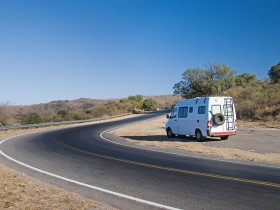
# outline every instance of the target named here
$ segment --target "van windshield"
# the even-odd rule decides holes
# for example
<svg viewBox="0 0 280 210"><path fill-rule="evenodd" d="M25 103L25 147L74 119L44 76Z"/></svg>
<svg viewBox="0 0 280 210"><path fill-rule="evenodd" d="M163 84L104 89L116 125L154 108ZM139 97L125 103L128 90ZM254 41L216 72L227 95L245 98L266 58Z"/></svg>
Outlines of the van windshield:
<svg viewBox="0 0 280 210"><path fill-rule="evenodd" d="M177 108L174 108L172 111L171 116L170 114L170 118L175 118L177 115Z"/></svg>
<svg viewBox="0 0 280 210"><path fill-rule="evenodd" d="M212 105L212 107L211 111L213 115L218 114L216 113L221 113L221 105Z"/></svg>

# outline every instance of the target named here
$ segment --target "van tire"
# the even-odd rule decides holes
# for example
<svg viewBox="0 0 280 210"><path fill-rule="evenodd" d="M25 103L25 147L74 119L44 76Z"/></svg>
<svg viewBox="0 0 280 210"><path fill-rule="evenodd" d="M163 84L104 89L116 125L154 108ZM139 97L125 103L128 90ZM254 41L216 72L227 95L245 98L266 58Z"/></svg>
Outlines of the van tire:
<svg viewBox="0 0 280 210"><path fill-rule="evenodd" d="M196 130L195 133L196 140L200 142L204 140L204 138L200 130Z"/></svg>
<svg viewBox="0 0 280 210"><path fill-rule="evenodd" d="M228 140L229 136L221 136L221 138L220 136L221 140Z"/></svg>
<svg viewBox="0 0 280 210"><path fill-rule="evenodd" d="M166 130L168 138L174 138L175 136L172 131L171 128L169 128Z"/></svg>
<svg viewBox="0 0 280 210"><path fill-rule="evenodd" d="M214 115L213 116L213 121L215 125L223 125L225 121L225 116L223 114L219 113L218 113Z"/></svg>

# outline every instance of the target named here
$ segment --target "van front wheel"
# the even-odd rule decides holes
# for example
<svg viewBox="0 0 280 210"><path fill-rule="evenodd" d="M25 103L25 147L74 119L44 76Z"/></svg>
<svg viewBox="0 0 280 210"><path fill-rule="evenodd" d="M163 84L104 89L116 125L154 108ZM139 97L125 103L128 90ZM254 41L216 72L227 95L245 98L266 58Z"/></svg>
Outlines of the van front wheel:
<svg viewBox="0 0 280 210"><path fill-rule="evenodd" d="M166 132L167 132L168 139L169 138L173 138L175 136L170 128L168 128Z"/></svg>
<svg viewBox="0 0 280 210"><path fill-rule="evenodd" d="M204 138L200 130L196 130L195 134L196 140L200 142L203 141Z"/></svg>

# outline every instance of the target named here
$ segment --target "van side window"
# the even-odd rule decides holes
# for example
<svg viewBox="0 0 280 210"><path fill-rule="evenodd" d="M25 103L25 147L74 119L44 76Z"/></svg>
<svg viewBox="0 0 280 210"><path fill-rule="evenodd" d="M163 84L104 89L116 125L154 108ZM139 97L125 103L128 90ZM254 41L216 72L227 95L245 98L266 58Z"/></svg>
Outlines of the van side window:
<svg viewBox="0 0 280 210"><path fill-rule="evenodd" d="M170 114L170 118L175 118L177 115L177 108L174 108L172 111L171 116Z"/></svg>
<svg viewBox="0 0 280 210"><path fill-rule="evenodd" d="M188 113L188 107L180 107L178 113L178 118L186 118Z"/></svg>
<svg viewBox="0 0 280 210"><path fill-rule="evenodd" d="M193 113L193 107L190 107L189 109L189 113Z"/></svg>
<svg viewBox="0 0 280 210"><path fill-rule="evenodd" d="M213 105L212 104L211 111L213 115L218 113L222 113L221 110L221 106L219 105Z"/></svg>
<svg viewBox="0 0 280 210"><path fill-rule="evenodd" d="M205 106L199 106L198 109L198 114L205 114Z"/></svg>

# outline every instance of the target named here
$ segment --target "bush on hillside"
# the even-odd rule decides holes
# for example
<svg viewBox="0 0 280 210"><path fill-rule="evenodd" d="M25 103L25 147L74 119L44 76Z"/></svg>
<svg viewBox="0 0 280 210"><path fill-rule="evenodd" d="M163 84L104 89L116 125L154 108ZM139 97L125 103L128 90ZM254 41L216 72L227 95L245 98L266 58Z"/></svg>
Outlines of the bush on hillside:
<svg viewBox="0 0 280 210"><path fill-rule="evenodd" d="M12 121L11 117L10 110L7 103L5 104L0 104L0 126L5 126L9 124Z"/></svg>
<svg viewBox="0 0 280 210"><path fill-rule="evenodd" d="M157 106L157 102L154 100L150 98L151 99L148 99L144 100L142 108L146 111L152 111L156 110Z"/></svg>
<svg viewBox="0 0 280 210"><path fill-rule="evenodd" d="M276 83L280 83L280 62L276 64L277 65L272 66L268 72L268 74L271 80Z"/></svg>
<svg viewBox="0 0 280 210"><path fill-rule="evenodd" d="M35 124L44 122L44 118L43 120L42 117L37 113L34 112L30 113L28 115L24 116L22 120L22 124Z"/></svg>
<svg viewBox="0 0 280 210"><path fill-rule="evenodd" d="M259 82L243 87L236 87L224 92L224 95L228 95L234 98L238 118L244 120L270 121L280 121L280 94L279 92L280 88L280 84L273 84L266 82Z"/></svg>

